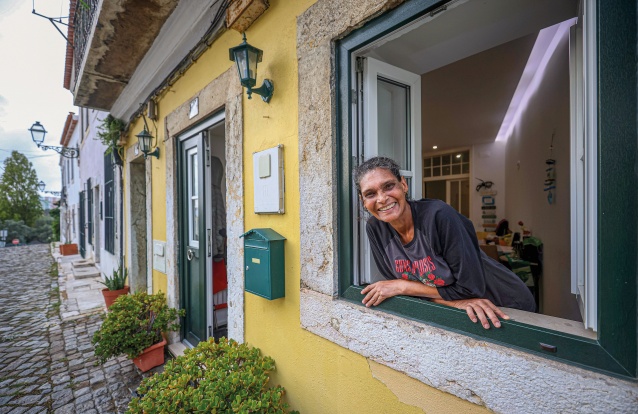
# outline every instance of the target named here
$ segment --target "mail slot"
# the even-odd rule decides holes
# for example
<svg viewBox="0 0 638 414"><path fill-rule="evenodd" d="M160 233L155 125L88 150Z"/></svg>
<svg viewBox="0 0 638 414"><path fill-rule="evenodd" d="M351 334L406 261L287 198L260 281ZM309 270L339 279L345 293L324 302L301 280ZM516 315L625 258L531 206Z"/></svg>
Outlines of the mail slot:
<svg viewBox="0 0 638 414"><path fill-rule="evenodd" d="M285 296L285 273L284 242L285 238L270 228L252 229L242 235L244 239L245 277L245 291L246 291L270 300L281 298Z"/></svg>

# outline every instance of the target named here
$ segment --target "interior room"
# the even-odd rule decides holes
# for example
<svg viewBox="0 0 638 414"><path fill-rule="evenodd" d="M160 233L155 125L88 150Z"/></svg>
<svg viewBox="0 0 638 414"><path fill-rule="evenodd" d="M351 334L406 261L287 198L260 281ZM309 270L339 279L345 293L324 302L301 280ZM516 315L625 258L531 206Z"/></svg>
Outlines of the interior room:
<svg viewBox="0 0 638 414"><path fill-rule="evenodd" d="M579 0L463 0L455 1L368 47L364 55L419 75L421 79L421 131L423 197L444 199L473 222L480 244L494 244L494 258L516 270L524 257L532 265L521 270L528 278L527 286L538 296L539 313L576 322L582 321L578 303L572 289L570 214L572 210L570 196L571 180L570 112L573 108L570 81L574 77L570 62L570 28L576 24L579 13ZM497 229L501 235L506 223L511 235L495 239ZM537 256L529 256L534 249Z"/></svg>

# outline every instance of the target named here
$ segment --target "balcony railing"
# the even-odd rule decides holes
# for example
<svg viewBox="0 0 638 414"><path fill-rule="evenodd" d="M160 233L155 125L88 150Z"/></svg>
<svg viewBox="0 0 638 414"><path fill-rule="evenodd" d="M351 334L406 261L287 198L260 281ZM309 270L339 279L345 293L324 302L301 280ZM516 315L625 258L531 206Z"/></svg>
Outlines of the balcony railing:
<svg viewBox="0 0 638 414"><path fill-rule="evenodd" d="M99 0L77 0L75 14L73 18L74 36L73 42L74 54L74 72L76 80L79 76L84 57L88 47L89 38L93 24L97 9Z"/></svg>

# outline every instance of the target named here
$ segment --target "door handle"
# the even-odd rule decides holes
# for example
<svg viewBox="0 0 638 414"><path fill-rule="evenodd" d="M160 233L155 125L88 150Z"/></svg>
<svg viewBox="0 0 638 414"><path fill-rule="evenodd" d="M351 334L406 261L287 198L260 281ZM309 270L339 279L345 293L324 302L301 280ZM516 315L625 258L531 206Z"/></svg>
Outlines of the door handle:
<svg viewBox="0 0 638 414"><path fill-rule="evenodd" d="M187 251L187 257L188 261L191 261L193 259L194 255L194 254L193 250L189 248Z"/></svg>

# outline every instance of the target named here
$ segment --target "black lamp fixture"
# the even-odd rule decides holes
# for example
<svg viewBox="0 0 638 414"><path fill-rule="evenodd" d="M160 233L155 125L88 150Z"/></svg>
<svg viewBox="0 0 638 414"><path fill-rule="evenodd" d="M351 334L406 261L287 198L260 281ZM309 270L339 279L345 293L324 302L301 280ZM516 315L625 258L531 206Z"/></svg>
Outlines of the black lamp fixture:
<svg viewBox="0 0 638 414"><path fill-rule="evenodd" d="M36 188L37 187L40 192L44 192L44 190L46 186L46 185L42 180L37 184Z"/></svg>
<svg viewBox="0 0 638 414"><path fill-rule="evenodd" d="M160 152L158 146L151 152L153 136L147 131L146 124L142 131L135 136L138 138L139 147L143 154L145 159L149 156L154 156L159 159L159 154Z"/></svg>
<svg viewBox="0 0 638 414"><path fill-rule="evenodd" d="M274 91L274 86L271 80L265 79L262 85L258 88L252 89L256 85L257 71L257 64L262 61L263 51L247 43L245 32L243 35L243 42L239 45L229 49L230 60L236 63L240 79L241 85L247 89L248 99L251 99L251 94L255 93L261 96L263 101L269 103Z"/></svg>
<svg viewBox="0 0 638 414"><path fill-rule="evenodd" d="M79 147L71 148L59 146L48 146L42 144L44 140L45 136L47 132L42 124L38 120L28 129L31 133L32 139L35 144L40 148L45 151L50 149L55 151L64 157L69 158L79 158Z"/></svg>

